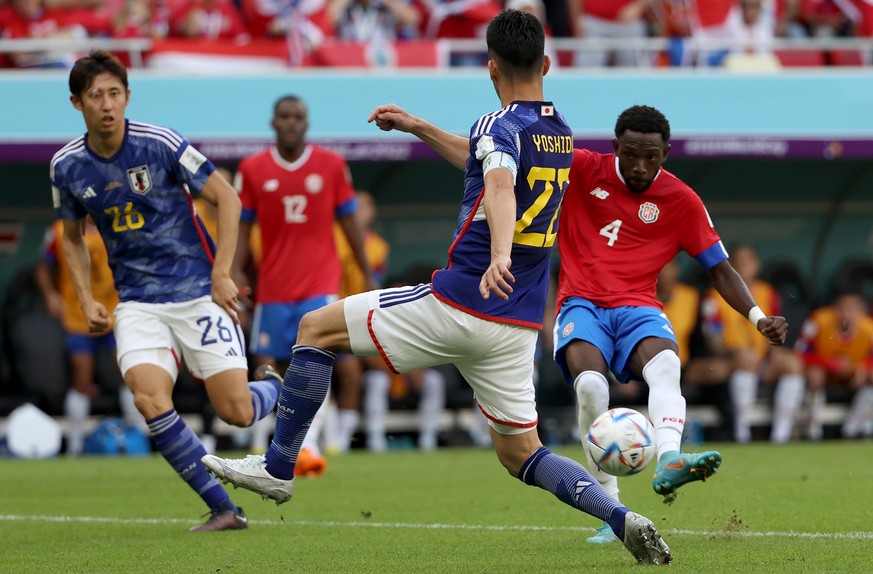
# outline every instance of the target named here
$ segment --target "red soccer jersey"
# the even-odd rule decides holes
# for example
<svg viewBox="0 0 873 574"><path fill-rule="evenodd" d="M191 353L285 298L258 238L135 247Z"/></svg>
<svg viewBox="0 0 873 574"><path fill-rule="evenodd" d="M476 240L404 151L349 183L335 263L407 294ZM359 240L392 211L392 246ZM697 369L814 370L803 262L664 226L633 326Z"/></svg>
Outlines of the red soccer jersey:
<svg viewBox="0 0 873 574"><path fill-rule="evenodd" d="M570 183L564 199L559 222L558 243L561 256L561 266L557 304L558 310L568 297L584 297L600 307L643 306L663 308L656 297L657 276L663 266L683 250L695 257L706 270L726 259L727 255L699 196L689 187L668 171L662 169L650 188L641 194L630 191L619 174L617 160L614 154L601 154L576 148L570 175Z"/></svg>
<svg viewBox="0 0 873 574"><path fill-rule="evenodd" d="M347 164L340 155L310 143L299 159L292 163L283 160L274 147L243 159L238 168L237 185L242 203L244 221L258 220L261 230L263 256L258 275L256 298L261 303L300 301L318 295L337 294L340 285L341 267L334 240L333 225L336 217L352 213L355 207L353 186Z"/></svg>

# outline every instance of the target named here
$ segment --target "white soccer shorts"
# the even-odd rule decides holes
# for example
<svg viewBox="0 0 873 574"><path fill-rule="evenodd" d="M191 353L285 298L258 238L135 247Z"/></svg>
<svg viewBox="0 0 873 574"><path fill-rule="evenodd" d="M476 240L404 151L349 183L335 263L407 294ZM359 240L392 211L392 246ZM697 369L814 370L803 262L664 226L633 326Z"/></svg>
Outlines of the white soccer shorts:
<svg viewBox="0 0 873 574"><path fill-rule="evenodd" d="M117 342L118 363L123 372L137 364L153 362L146 358L148 354L134 352L152 349L170 349L178 357L180 351L193 377L204 380L221 372L232 369L247 369L244 337L238 325L233 322L229 315L207 295L193 300L184 302L155 304L136 302L122 302L115 308L115 331ZM135 360L125 360L125 355L131 353ZM155 363L164 368L165 364Z"/></svg>
<svg viewBox="0 0 873 574"><path fill-rule="evenodd" d="M536 427L537 419L533 378L537 332L533 329L481 319L440 301L433 295L429 283L416 286L378 290L351 296L344 300L344 313L353 353L364 356L382 356L392 370L402 372L443 364L454 364L474 391L477 402L494 429L501 434L519 434Z"/></svg>

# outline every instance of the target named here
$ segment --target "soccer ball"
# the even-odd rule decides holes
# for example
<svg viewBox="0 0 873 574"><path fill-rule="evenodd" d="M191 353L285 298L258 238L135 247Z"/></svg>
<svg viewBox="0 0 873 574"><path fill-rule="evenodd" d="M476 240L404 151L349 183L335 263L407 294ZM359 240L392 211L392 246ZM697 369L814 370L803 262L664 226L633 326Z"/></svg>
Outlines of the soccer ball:
<svg viewBox="0 0 873 574"><path fill-rule="evenodd" d="M600 415L592 424L587 435L587 448L593 461L599 469L609 474L621 477L635 474L643 470L656 457L657 451L654 438L654 429L650 421L638 411L626 408L614 408Z"/></svg>

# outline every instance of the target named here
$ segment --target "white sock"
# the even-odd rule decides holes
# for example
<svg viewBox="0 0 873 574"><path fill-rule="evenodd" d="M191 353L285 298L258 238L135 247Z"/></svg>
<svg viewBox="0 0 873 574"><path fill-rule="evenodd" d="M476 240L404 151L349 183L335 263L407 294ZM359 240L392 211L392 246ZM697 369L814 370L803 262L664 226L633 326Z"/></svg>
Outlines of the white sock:
<svg viewBox="0 0 873 574"><path fill-rule="evenodd" d="M339 434L337 444L338 452L342 453L346 452L350 449L353 436L358 426L360 418L360 414L357 410L349 409L340 409L338 415L339 421Z"/></svg>
<svg viewBox="0 0 873 574"><path fill-rule="evenodd" d="M363 408L367 437L367 448L371 451L380 452L387 449L387 441L385 423L389 404L390 376L386 371L372 370L364 373L363 378L364 391L363 402Z"/></svg>
<svg viewBox="0 0 873 574"><path fill-rule="evenodd" d="M438 370L428 369L423 373L422 392L419 406L420 428L418 447L424 450L433 450L437 448L438 442L439 420L441 414L445 407L445 389L446 383L445 378Z"/></svg>
<svg viewBox="0 0 873 574"><path fill-rule="evenodd" d="M608 410L609 406L609 385L605 376L599 372L587 370L579 374L574 381L574 389L576 393L578 406L577 419L579 426L580 437L587 460L590 473L600 484L609 495L618 499L619 491L617 478L598 469L590 454L587 444L587 434L596 417Z"/></svg>
<svg viewBox="0 0 873 574"><path fill-rule="evenodd" d="M87 395L69 388L66 394L64 404L64 413L67 420L68 427L67 440L67 454L74 456L82 454L84 441L84 435L85 425L90 413L91 400Z"/></svg>
<svg viewBox="0 0 873 574"><path fill-rule="evenodd" d="M276 421L275 414L271 413L261 419L254 422L250 428L251 438L249 448L251 452L258 453L265 453L269 446L270 435L275 428Z"/></svg>
<svg viewBox="0 0 873 574"><path fill-rule="evenodd" d="M326 406L323 428L323 443L327 451L333 453L340 451L341 434L340 427L340 416L338 407L335 402L330 401Z"/></svg>
<svg viewBox="0 0 873 574"><path fill-rule="evenodd" d="M736 370L730 375L729 386L734 409L735 423L735 440L740 443L748 443L751 439L750 416L757 397L758 376L754 372L743 370Z"/></svg>
<svg viewBox="0 0 873 574"><path fill-rule="evenodd" d="M824 389L810 394L809 399L809 421L807 431L808 438L812 440L821 440L823 437L823 429L821 419L826 402L826 395Z"/></svg>
<svg viewBox="0 0 873 574"><path fill-rule="evenodd" d="M779 379L774 393L773 418L773 425L771 435L771 442L779 444L785 443L790 440L793 428L804 397L805 387L804 378L800 375L784 375Z"/></svg>
<svg viewBox="0 0 873 574"><path fill-rule="evenodd" d="M652 359L642 368L642 375L649 387L649 414L655 430L655 438L658 449L658 458L669 452L679 452L686 418L686 402L681 393L680 384L681 363L677 354L671 350L663 350Z"/></svg>
<svg viewBox="0 0 873 574"><path fill-rule="evenodd" d="M125 423L138 428L148 435L148 426L143 416L136 407L132 391L124 384L119 389L119 404Z"/></svg>
<svg viewBox="0 0 873 574"><path fill-rule="evenodd" d="M858 390L853 398L850 408L843 425L842 430L842 436L849 438L857 438L861 433L865 424L873 415L873 387L867 386Z"/></svg>

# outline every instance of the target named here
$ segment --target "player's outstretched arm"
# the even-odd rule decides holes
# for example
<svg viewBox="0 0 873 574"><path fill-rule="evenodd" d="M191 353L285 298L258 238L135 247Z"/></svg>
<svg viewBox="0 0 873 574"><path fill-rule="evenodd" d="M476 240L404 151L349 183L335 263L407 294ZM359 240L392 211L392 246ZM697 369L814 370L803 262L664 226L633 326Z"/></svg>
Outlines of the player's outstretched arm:
<svg viewBox="0 0 873 574"><path fill-rule="evenodd" d="M708 270L710 281L716 290L732 308L742 315L747 317L755 324L757 329L774 345L781 345L785 342L788 324L784 317L778 316L765 316L756 303L744 281L734 269L728 260L725 260Z"/></svg>
<svg viewBox="0 0 873 574"><path fill-rule="evenodd" d="M460 169L465 169L467 158L469 154L469 138L452 134L421 118L413 115L395 104L387 104L376 107L368 119L368 123L375 123L381 130L386 131L396 130L412 134L428 145L455 166Z"/></svg>

